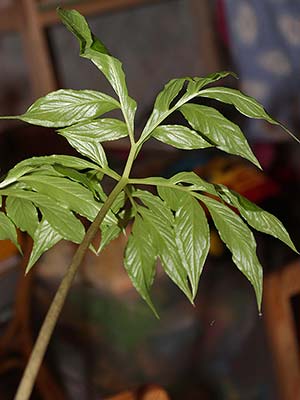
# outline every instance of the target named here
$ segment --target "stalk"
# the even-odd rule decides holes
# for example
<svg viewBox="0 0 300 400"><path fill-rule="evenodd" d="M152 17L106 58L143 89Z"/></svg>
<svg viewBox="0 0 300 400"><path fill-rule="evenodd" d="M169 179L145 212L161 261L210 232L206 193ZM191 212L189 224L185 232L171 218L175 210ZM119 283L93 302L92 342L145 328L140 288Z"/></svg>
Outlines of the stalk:
<svg viewBox="0 0 300 400"><path fill-rule="evenodd" d="M32 392L34 384L54 329L77 271L83 259L88 248L96 234L102 221L119 193L124 189L128 182L128 178L123 176L114 188L101 208L95 219L88 229L82 242L77 249L74 255L71 263L55 295L41 328L19 386L14 400L28 400ZM128 160L126 167L126 176L131 169L132 161Z"/></svg>

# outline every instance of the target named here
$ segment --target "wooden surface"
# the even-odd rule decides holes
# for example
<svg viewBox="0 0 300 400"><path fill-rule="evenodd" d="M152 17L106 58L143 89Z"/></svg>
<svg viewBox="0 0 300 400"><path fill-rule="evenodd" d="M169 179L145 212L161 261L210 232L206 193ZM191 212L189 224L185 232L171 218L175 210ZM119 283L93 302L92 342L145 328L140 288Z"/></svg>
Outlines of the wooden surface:
<svg viewBox="0 0 300 400"><path fill-rule="evenodd" d="M264 300L263 311L267 334L274 366L274 370L278 386L279 400L300 400L300 359L299 344L297 338L297 331L300 327L296 325L292 309L291 296L300 295L300 260L290 264L279 271L274 272L266 276L264 282Z"/></svg>

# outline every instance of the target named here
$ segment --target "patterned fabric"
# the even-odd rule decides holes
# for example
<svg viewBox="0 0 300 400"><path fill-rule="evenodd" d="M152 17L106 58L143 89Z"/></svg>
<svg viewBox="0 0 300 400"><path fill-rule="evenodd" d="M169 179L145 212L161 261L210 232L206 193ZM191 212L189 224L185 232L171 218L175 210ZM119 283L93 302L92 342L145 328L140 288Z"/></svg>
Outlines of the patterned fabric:
<svg viewBox="0 0 300 400"><path fill-rule="evenodd" d="M237 70L241 79L241 88L248 94L256 98L265 105L266 109L279 120L295 131L296 125L299 121L299 98L300 76L299 72L300 62L300 2L293 0L242 0L237 2L233 0L224 0L226 20L228 25L229 43ZM265 123L258 121L250 121L246 131L252 139L283 140L286 136L274 127L267 127Z"/></svg>

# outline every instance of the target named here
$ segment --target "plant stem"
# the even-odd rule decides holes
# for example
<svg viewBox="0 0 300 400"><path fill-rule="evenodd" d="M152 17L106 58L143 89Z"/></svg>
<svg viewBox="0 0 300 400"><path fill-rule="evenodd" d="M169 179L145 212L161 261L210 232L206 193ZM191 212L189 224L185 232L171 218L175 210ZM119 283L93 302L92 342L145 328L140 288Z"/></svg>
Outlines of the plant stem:
<svg viewBox="0 0 300 400"><path fill-rule="evenodd" d="M119 193L124 189L128 182L127 177L122 177L110 194L93 222L88 229L84 238L74 255L71 263L55 295L44 321L24 373L16 394L15 400L28 400L32 392L35 381L37 375L52 334L70 288L75 277L77 271L83 259L88 248L96 234L102 221ZM128 175L132 164L127 162L126 166Z"/></svg>

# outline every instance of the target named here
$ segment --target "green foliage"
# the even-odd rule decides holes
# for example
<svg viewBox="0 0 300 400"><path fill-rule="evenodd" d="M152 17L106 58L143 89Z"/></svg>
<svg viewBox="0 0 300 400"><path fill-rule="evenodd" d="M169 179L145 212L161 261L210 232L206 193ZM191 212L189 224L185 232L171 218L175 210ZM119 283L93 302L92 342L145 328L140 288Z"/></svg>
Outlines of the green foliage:
<svg viewBox="0 0 300 400"><path fill-rule="evenodd" d="M129 95L121 62L112 56L103 44L92 34L86 21L78 12L59 9L58 12L63 22L79 41L81 56L90 61L102 72L114 90L117 99L102 93L90 90L59 90L39 99L22 115L14 117L28 123L55 128L83 158L59 155L36 157L23 161L14 167L0 183L0 195L7 197L0 218L0 239L11 239L19 248L16 228L28 233L33 239L34 243L27 269L28 272L43 253L63 239L78 243L82 242L86 234L82 219L92 222L100 214L101 245L95 250L98 254L108 243L119 235L128 225L132 226L124 256L125 267L134 286L157 316L150 294L155 275L157 259L161 263L163 270L193 303L210 245L208 218L212 219L222 239L232 254L233 261L254 287L259 309L262 296L262 269L256 254L256 242L248 225L260 231L274 236L296 250L287 232L279 220L240 195L221 185L214 185L205 181L192 172L182 172L168 179L157 177L138 179L129 177L132 165L144 142L152 137L174 147L187 150L214 147L225 152L243 157L256 165L260 166L240 128L214 108L190 102L197 97L205 97L231 104L247 117L263 119L273 124L280 124L268 115L258 102L236 90L223 87L206 87L210 84L227 77L231 72L222 72L203 77L188 77L170 80L157 96L152 112L139 138L134 135L134 118L137 104ZM110 168L102 143L126 137L130 140L131 149L122 177ZM187 121L187 125L170 125L163 122L175 111L180 111ZM107 196L100 183L105 174L118 182L114 190ZM109 118L104 114L115 109L121 109L123 120ZM139 189L139 185L148 185L157 189L155 193Z"/></svg>

